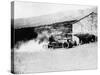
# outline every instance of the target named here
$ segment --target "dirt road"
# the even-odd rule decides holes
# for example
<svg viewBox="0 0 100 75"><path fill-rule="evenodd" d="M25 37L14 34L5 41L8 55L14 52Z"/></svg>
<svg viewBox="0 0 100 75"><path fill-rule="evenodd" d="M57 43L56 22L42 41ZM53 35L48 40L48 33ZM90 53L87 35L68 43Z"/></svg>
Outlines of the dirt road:
<svg viewBox="0 0 100 75"><path fill-rule="evenodd" d="M33 52L31 51L32 52L24 51L26 52L15 51L15 59L14 63L15 61L14 66L15 66L14 69L15 73L28 73L39 72L54 71L72 70L76 70L89 69L96 69L97 67L97 43L90 43L92 44L87 44L83 45L73 48L68 49L64 49L48 50L42 51L42 50Z"/></svg>

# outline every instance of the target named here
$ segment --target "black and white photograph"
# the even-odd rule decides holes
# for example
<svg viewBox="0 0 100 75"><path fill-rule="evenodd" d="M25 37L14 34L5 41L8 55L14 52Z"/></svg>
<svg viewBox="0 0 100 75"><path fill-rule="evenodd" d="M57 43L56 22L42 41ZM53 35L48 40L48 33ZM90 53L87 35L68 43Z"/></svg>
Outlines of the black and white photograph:
<svg viewBox="0 0 100 75"><path fill-rule="evenodd" d="M16 74L24 74L33 73L52 72L65 71L82 70L97 69L97 60L98 38L98 34L97 30L98 30L97 22L98 14L97 10L97 6L85 5L66 4L62 4L58 3L59 4L54 3L38 2L30 2L18 1L15 1L11 2L11 73Z"/></svg>

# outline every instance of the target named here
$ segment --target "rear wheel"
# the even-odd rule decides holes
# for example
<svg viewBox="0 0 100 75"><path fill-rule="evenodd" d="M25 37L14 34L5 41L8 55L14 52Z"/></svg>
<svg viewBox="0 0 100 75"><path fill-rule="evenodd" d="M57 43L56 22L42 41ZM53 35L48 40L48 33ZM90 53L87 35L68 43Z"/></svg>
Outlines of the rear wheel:
<svg viewBox="0 0 100 75"><path fill-rule="evenodd" d="M63 45L64 48L68 48L69 46L68 42L65 42Z"/></svg>

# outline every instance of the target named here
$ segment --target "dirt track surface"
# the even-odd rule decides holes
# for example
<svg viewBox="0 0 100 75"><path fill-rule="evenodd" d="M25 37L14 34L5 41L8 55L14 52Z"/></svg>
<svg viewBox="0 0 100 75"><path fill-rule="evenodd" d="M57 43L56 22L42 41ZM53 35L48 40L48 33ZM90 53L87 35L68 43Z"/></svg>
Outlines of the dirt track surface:
<svg viewBox="0 0 100 75"><path fill-rule="evenodd" d="M15 73L30 73L37 72L58 71L71 70L75 70L90 69L96 69L97 67L97 43L90 43L92 44L87 44L78 46L74 48L66 49L61 49L49 50L41 51L43 50L30 52L28 51L15 51L14 56L15 54L14 61L15 62L14 65L15 66L14 69Z"/></svg>

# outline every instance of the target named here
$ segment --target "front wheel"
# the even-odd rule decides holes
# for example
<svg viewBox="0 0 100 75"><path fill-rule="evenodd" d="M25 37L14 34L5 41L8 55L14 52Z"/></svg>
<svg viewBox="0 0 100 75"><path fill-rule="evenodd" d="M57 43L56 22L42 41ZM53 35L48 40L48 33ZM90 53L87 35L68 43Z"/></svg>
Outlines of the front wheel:
<svg viewBox="0 0 100 75"><path fill-rule="evenodd" d="M73 43L71 42L67 42L69 43L69 47L67 48L72 48L73 47Z"/></svg>

